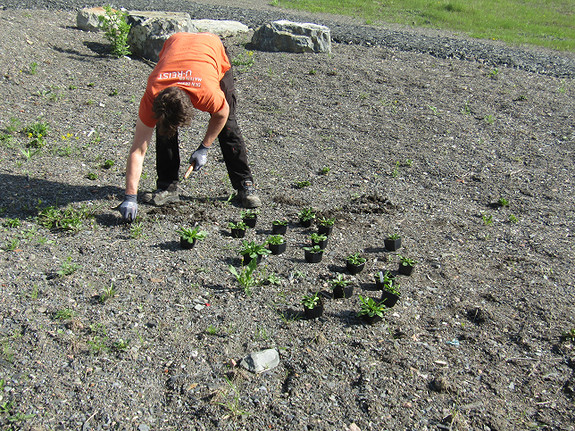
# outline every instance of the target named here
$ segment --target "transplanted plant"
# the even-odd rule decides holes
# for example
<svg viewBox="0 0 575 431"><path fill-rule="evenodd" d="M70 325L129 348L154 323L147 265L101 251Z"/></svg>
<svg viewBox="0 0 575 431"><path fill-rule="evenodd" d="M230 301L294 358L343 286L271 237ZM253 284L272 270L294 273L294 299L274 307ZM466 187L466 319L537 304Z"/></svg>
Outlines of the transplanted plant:
<svg viewBox="0 0 575 431"><path fill-rule="evenodd" d="M359 298L361 302L360 309L358 313L358 317L365 316L372 318L376 316L382 318L386 310L386 307L384 303L375 301L372 297L363 297L359 294Z"/></svg>
<svg viewBox="0 0 575 431"><path fill-rule="evenodd" d="M127 21L127 12L112 9L108 4L108 6L104 6L105 16L98 16L104 31L104 36L112 45L111 50L113 55L120 57L132 54L127 41L131 26Z"/></svg>
<svg viewBox="0 0 575 431"><path fill-rule="evenodd" d="M346 261L350 263L352 265L361 265L361 264L366 262L366 258L361 257L360 253L356 251L356 253L351 254L346 257Z"/></svg>
<svg viewBox="0 0 575 431"><path fill-rule="evenodd" d="M351 280L346 280L343 275L344 274L338 274L336 278L330 280L330 284L332 288L334 288L339 287L344 288L350 284L351 284Z"/></svg>
<svg viewBox="0 0 575 431"><path fill-rule="evenodd" d="M319 253L323 253L325 250L320 247L318 244L311 246L307 246L303 247L303 250L310 253L314 254Z"/></svg>
<svg viewBox="0 0 575 431"><path fill-rule="evenodd" d="M264 256L269 254L272 252L262 244L258 244L254 241L249 241L243 240L241 246L238 253L246 258L252 259L256 259L260 256Z"/></svg>
<svg viewBox="0 0 575 431"><path fill-rule="evenodd" d="M401 255L398 255L400 262L402 266L406 266L413 267L417 262L417 261L411 258L406 257Z"/></svg>
<svg viewBox="0 0 575 431"><path fill-rule="evenodd" d="M317 307L320 303L319 291L314 293L311 293L302 297L301 302L304 307L309 309L313 309Z"/></svg>
<svg viewBox="0 0 575 431"><path fill-rule="evenodd" d="M277 219L272 221L272 225L277 226L287 226L288 222L287 220L283 219Z"/></svg>
<svg viewBox="0 0 575 431"><path fill-rule="evenodd" d="M321 226L326 226L324 227L333 226L335 222L335 218L332 218L320 217L318 221L318 224Z"/></svg>
<svg viewBox="0 0 575 431"><path fill-rule="evenodd" d="M258 284L257 278L254 274L257 266L257 262L254 258L248 265L244 267L239 271L234 267L230 265L229 270L236 279L242 288L243 288L246 295L251 295L251 288Z"/></svg>
<svg viewBox="0 0 575 431"><path fill-rule="evenodd" d="M260 212L256 209L246 209L241 211L241 218L245 220L246 219L250 219L257 218Z"/></svg>
<svg viewBox="0 0 575 431"><path fill-rule="evenodd" d="M200 230L199 226L196 226L192 228L186 228L182 227L178 229L177 233L181 236L180 237L190 242L197 240L203 240L208 234L204 231Z"/></svg>
<svg viewBox="0 0 575 431"><path fill-rule="evenodd" d="M311 234L310 237L312 244L319 244L327 240L328 238L326 235L317 233L316 234L315 232Z"/></svg>
<svg viewBox="0 0 575 431"><path fill-rule="evenodd" d="M310 207L309 208L305 208L300 211L298 215L298 218L303 222L309 222L313 221L316 217L316 214L314 209Z"/></svg>
<svg viewBox="0 0 575 431"><path fill-rule="evenodd" d="M248 226L242 221L238 221L240 222L230 222L227 226L231 229L246 230Z"/></svg>
<svg viewBox="0 0 575 431"><path fill-rule="evenodd" d="M280 245L284 243L285 241L284 237L281 235L272 235L267 238L266 243L270 245Z"/></svg>

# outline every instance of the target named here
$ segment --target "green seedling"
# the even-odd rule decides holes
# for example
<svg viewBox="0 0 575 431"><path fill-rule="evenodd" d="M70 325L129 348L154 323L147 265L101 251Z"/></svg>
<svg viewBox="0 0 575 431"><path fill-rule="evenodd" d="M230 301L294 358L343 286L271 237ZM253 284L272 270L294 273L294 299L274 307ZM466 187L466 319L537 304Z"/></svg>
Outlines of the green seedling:
<svg viewBox="0 0 575 431"><path fill-rule="evenodd" d="M305 208L300 211L298 215L298 218L302 221L310 221L315 219L316 218L316 214L314 209L310 207L311 208Z"/></svg>
<svg viewBox="0 0 575 431"><path fill-rule="evenodd" d="M65 309L59 310L54 314L55 319L62 320L69 320L73 318L77 314L72 310L67 308Z"/></svg>
<svg viewBox="0 0 575 431"><path fill-rule="evenodd" d="M400 262L402 266L413 266L418 262L413 259L400 255L398 255Z"/></svg>
<svg viewBox="0 0 575 431"><path fill-rule="evenodd" d="M304 307L309 309L313 309L317 307L319 305L320 301L319 292L318 292L302 296L301 302Z"/></svg>
<svg viewBox="0 0 575 431"><path fill-rule="evenodd" d="M327 227L333 226L335 222L335 218L331 218L321 217L318 221L318 225L322 226Z"/></svg>
<svg viewBox="0 0 575 431"><path fill-rule="evenodd" d="M504 207L505 207L509 206L509 202L506 198L502 197L498 200L498 202L499 206Z"/></svg>
<svg viewBox="0 0 575 431"><path fill-rule="evenodd" d="M116 163L112 160L109 159L105 160L101 167L104 169L111 169L115 164Z"/></svg>
<svg viewBox="0 0 575 431"><path fill-rule="evenodd" d="M331 168L327 166L325 166L321 168L319 172L320 175L327 175L331 170Z"/></svg>
<svg viewBox="0 0 575 431"><path fill-rule="evenodd" d="M284 237L281 235L271 235L273 236L269 236L266 241L266 244L273 245L280 245L284 243L285 241Z"/></svg>
<svg viewBox="0 0 575 431"><path fill-rule="evenodd" d="M204 240L207 235L208 234L204 231L200 231L198 226L197 226L193 228L183 228L178 229L177 233L181 236L180 237L190 242L192 242L196 240Z"/></svg>
<svg viewBox="0 0 575 431"><path fill-rule="evenodd" d="M61 277L67 276L71 275L77 271L80 267L79 265L72 262L71 257L70 255L61 265L60 269L56 271L56 274Z"/></svg>
<svg viewBox="0 0 575 431"><path fill-rule="evenodd" d="M98 299L100 303L104 303L113 298L116 294L116 288L115 288L113 283L111 283L110 286L106 287L102 293L100 295Z"/></svg>
<svg viewBox="0 0 575 431"><path fill-rule="evenodd" d="M257 218L260 212L256 209L245 209L240 212L240 217L243 219L241 220Z"/></svg>
<svg viewBox="0 0 575 431"><path fill-rule="evenodd" d="M112 9L110 6L104 6L105 15L99 17L104 32L104 36L111 44L111 51L114 56L119 57L130 55L131 53L129 45L127 41L131 26L127 21L127 12Z"/></svg>
<svg viewBox="0 0 575 431"><path fill-rule="evenodd" d="M484 225L488 226L492 224L493 222L493 216L490 214L483 214L482 216L482 220L484 224Z"/></svg>
<svg viewBox="0 0 575 431"><path fill-rule="evenodd" d="M144 237L144 227L142 222L138 221L136 222L131 223L129 228L130 238L134 239L138 239ZM136 220L140 219L137 216Z"/></svg>
<svg viewBox="0 0 575 431"><path fill-rule="evenodd" d="M11 228L16 228L21 226L21 220L17 218L11 218L13 219L8 219L4 221L3 226Z"/></svg>
<svg viewBox="0 0 575 431"><path fill-rule="evenodd" d="M247 229L247 225L242 221L238 221L240 222L230 222L227 226L231 229L246 230Z"/></svg>
<svg viewBox="0 0 575 431"><path fill-rule="evenodd" d="M311 182L307 180L302 180L304 181L298 181L294 183L294 186L299 189L302 189L310 186L311 184Z"/></svg>
<svg viewBox="0 0 575 431"><path fill-rule="evenodd" d="M350 281L352 280L346 280L343 275L344 274L338 274L336 278L330 280L330 284L332 288L340 287L344 288L353 282Z"/></svg>
<svg viewBox="0 0 575 431"><path fill-rule="evenodd" d="M361 264L366 262L366 258L361 257L359 252L356 252L356 253L348 255L346 258L346 261L350 263L352 265L361 265Z"/></svg>
<svg viewBox="0 0 575 431"><path fill-rule="evenodd" d="M257 278L254 273L257 267L257 262L254 258L247 266L245 266L239 271L234 267L230 265L229 270L243 289L245 294L250 297L251 293L251 288L258 284Z"/></svg>
<svg viewBox="0 0 575 431"><path fill-rule="evenodd" d="M311 246L307 246L303 247L303 250L313 254L318 253L323 253L324 251L318 244Z"/></svg>
<svg viewBox="0 0 575 431"><path fill-rule="evenodd" d="M386 310L386 307L383 302L376 302L373 298L367 297L365 298L360 295L359 294L359 298L361 302L360 309L357 316L363 316L374 317L376 316L383 317Z"/></svg>
<svg viewBox="0 0 575 431"><path fill-rule="evenodd" d="M53 206L49 206L39 211L36 221L39 225L50 229L77 232L83 228L83 222L93 217L93 213L85 207L83 207L76 209L70 206L64 209L59 209Z"/></svg>

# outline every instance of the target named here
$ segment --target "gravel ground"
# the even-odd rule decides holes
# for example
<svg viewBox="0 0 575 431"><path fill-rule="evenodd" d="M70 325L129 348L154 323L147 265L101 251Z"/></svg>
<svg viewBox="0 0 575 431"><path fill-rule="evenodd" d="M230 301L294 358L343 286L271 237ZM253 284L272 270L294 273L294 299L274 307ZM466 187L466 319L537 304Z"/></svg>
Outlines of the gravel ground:
<svg viewBox="0 0 575 431"><path fill-rule="evenodd" d="M109 57L103 35L76 30L74 3L37 1L38 11L5 1L0 17L3 114L0 118L0 318L0 427L7 430L240 430L523 429L574 430L575 344L561 335L575 328L573 270L575 98L572 57L542 50L521 50L455 37L469 56L441 56L428 43L443 44L428 31L404 30L402 41L417 36L418 44L407 49L367 38L382 31L341 18L322 16L313 21L333 22L335 42L332 55L248 52L249 34L225 40L234 61L240 105L238 114L263 204L256 228L249 231L246 238L263 244L275 218L289 219L286 253L263 258L256 273L257 284L247 293L230 273L230 266L240 270L239 239L231 238L228 223L240 217L221 158L214 150L207 168L183 184L180 203L162 208L140 205L140 220L131 226L120 223L116 207L123 192L124 168L139 101L153 64L141 60ZM367 325L357 317L361 296L380 298L372 277L378 270L398 270L398 253L418 260L413 276L399 276L401 299L377 325ZM300 227L296 214L307 206L336 221L321 263L305 263L302 248L315 228ZM289 16L263 4L259 10L154 2L155 9L188 10L196 17L233 18L250 24ZM280 366L257 376L236 365L249 353L269 348L279 350ZM325 314L317 320L301 319L301 295L318 290L324 299ZM191 250L180 250L176 229L197 224L208 236ZM195 148L207 118L200 114L182 137L184 155ZM331 300L330 281L339 274L353 283L353 297ZM63 220L67 208L75 219L87 216L77 231L49 228L42 221ZM365 271L353 276L345 272L344 257L356 251L368 259ZM141 190L151 189L155 182L153 148L147 156ZM38 150L26 129L45 122L50 127ZM386 252L382 241L391 232L401 233L403 245L399 252ZM513 62L482 57L491 50L515 58ZM363 43L346 43L364 31ZM143 10L136 2L122 6Z"/></svg>

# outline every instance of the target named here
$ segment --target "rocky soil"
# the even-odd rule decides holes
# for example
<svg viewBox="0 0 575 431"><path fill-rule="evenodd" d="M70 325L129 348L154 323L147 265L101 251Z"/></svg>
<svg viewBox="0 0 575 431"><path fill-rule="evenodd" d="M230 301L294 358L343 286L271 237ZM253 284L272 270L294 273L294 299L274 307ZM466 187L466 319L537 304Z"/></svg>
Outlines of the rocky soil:
<svg viewBox="0 0 575 431"><path fill-rule="evenodd" d="M240 121L263 206L255 229L248 230L247 241L265 242L274 219L288 218L287 252L263 258L254 277L259 282L247 292L232 275L230 266L241 271L240 240L231 237L228 223L241 218L219 153L212 151L208 167L181 185L181 203L162 208L140 205L140 219L132 225L121 224L116 208L123 194L124 169L139 102L153 64L134 58L112 58L103 35L77 30L74 9L53 1L51 10L14 9L7 2L0 12L0 95L4 103L0 124L0 428L7 430L243 430L520 429L575 430L575 342L562 334L575 328L574 302L575 138L575 84L570 54L495 46L524 59L536 53L568 67L550 73L479 59L443 58L424 49L405 50L383 44L334 43L332 55L249 52L250 33L226 40L236 71ZM361 296L380 299L372 277L378 270L397 270L399 254L418 260L413 276L399 276L401 298L379 323L370 326L357 317ZM301 228L296 215L306 206L337 220L321 263L308 264L302 251L315 227ZM270 348L279 351L280 366L256 375L237 365L247 354ZM320 290L326 310L318 320L302 319L301 296ZM181 250L176 229L197 224L208 236L191 250ZM181 137L184 156L194 150L207 120L200 114ZM330 282L338 273L354 283L353 297L332 300ZM367 258L366 269L355 277L345 271L345 256L357 252ZM140 191L152 189L155 183L153 148L149 150ZM382 241L391 233L400 233L404 244L398 252L386 252ZM56 228L67 217L82 224L73 229ZM34 135L43 124L49 127L41 138Z"/></svg>

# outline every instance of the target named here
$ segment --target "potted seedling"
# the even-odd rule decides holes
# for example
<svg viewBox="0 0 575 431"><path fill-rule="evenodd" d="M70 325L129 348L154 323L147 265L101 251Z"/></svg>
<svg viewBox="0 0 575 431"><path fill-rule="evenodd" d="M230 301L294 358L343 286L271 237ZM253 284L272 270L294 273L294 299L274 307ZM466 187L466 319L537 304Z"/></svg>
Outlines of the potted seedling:
<svg viewBox="0 0 575 431"><path fill-rule="evenodd" d="M353 286L349 286L352 282L349 280L345 280L343 274L338 274L338 276L330 281L331 286L333 291L333 298L348 298L352 296L353 290Z"/></svg>
<svg viewBox="0 0 575 431"><path fill-rule="evenodd" d="M388 270L384 271L381 271L377 273L374 277L377 289L383 289L386 282L387 283L389 279L390 280L395 280L395 275L394 275Z"/></svg>
<svg viewBox="0 0 575 431"><path fill-rule="evenodd" d="M327 245L328 239L329 238L325 235L320 234L313 232L310 236L311 241L312 245L319 245L321 249L325 249Z"/></svg>
<svg viewBox="0 0 575 431"><path fill-rule="evenodd" d="M403 256L399 255L400 262L398 271L400 274L408 276L412 274L414 267L417 262L414 260L410 258Z"/></svg>
<svg viewBox="0 0 575 431"><path fill-rule="evenodd" d="M323 303L320 297L318 292L312 294L304 295L301 301L304 309L304 314L307 319L314 319L320 317L323 313Z"/></svg>
<svg viewBox="0 0 575 431"><path fill-rule="evenodd" d="M238 253L242 256L242 265L249 265L250 262L255 259L259 263L262 257L271 253L271 251L261 244L258 244L253 241L248 242L244 239Z"/></svg>
<svg viewBox="0 0 575 431"><path fill-rule="evenodd" d="M305 259L308 263L317 263L321 261L322 259L324 250L318 245L313 245L315 246L309 246L303 247Z"/></svg>
<svg viewBox="0 0 575 431"><path fill-rule="evenodd" d="M373 298L367 297L365 298L360 295L359 294L359 298L361 302L360 309L357 315L363 320L368 323L371 324L381 321L386 310L386 307L384 303L375 301Z"/></svg>
<svg viewBox="0 0 575 431"><path fill-rule="evenodd" d="M333 229L333 226L335 222L335 218L329 218L321 217L318 221L318 234L325 235L330 235Z"/></svg>
<svg viewBox="0 0 575 431"><path fill-rule="evenodd" d="M346 258L346 268L349 273L353 275L360 273L365 267L366 259L360 256L359 252L348 255Z"/></svg>
<svg viewBox="0 0 575 431"><path fill-rule="evenodd" d="M314 220L316 216L315 212L313 208L304 208L299 212L298 216L300 223L303 227L310 227Z"/></svg>
<svg viewBox="0 0 575 431"><path fill-rule="evenodd" d="M397 234L390 234L385 240L384 238L384 243L386 250L390 251L394 251L398 250L401 246L401 237Z"/></svg>
<svg viewBox="0 0 575 431"><path fill-rule="evenodd" d="M266 241L269 249L273 255L278 255L282 253L286 250L286 243L283 236L281 235L271 235Z"/></svg>
<svg viewBox="0 0 575 431"><path fill-rule="evenodd" d="M285 235L287 231L287 229L288 221L284 219L279 220L278 218L278 220L274 220L272 223L272 233L275 235Z"/></svg>
<svg viewBox="0 0 575 431"><path fill-rule="evenodd" d="M258 215L260 210L252 209L241 210L241 216L242 220L248 227L253 228L255 227L257 220Z"/></svg>
<svg viewBox="0 0 575 431"><path fill-rule="evenodd" d="M400 284L395 277L388 276L389 272L380 272L379 275L381 284L382 292L381 300L387 308L392 308L396 304L399 299L400 295L399 288Z"/></svg>
<svg viewBox="0 0 575 431"><path fill-rule="evenodd" d="M177 232L180 236L180 244L183 249L189 249L193 248L197 240L203 240L206 236L206 232L198 230L200 229L197 226L193 228L187 228L181 227Z"/></svg>
<svg viewBox="0 0 575 431"><path fill-rule="evenodd" d="M231 230L231 236L234 238L243 238L245 235L245 231L246 233L247 225L242 221L238 221L240 222L230 222L228 226Z"/></svg>

